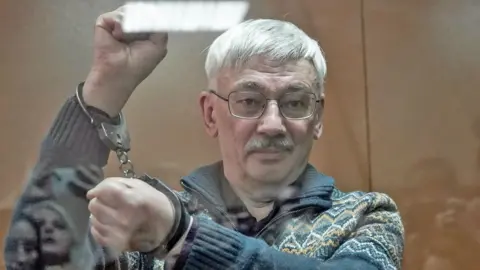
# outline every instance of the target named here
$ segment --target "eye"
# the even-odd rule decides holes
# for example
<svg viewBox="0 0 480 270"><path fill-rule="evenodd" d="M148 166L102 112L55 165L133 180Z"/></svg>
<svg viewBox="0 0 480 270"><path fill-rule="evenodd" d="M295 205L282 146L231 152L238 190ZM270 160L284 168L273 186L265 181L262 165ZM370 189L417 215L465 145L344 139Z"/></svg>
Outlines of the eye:
<svg viewBox="0 0 480 270"><path fill-rule="evenodd" d="M60 220L55 220L53 224L54 227L58 229L63 230L67 229L66 224Z"/></svg>
<svg viewBox="0 0 480 270"><path fill-rule="evenodd" d="M310 94L300 93L293 93L285 95L281 101L281 106L286 109L295 110L304 110L310 108L312 102L312 98Z"/></svg>
<svg viewBox="0 0 480 270"><path fill-rule="evenodd" d="M33 241L29 240L24 243L24 248L26 252L31 252L36 250L36 245L35 241Z"/></svg>
<svg viewBox="0 0 480 270"><path fill-rule="evenodd" d="M243 97L245 98L238 99L236 103L242 106L247 107L258 107L263 105L261 100L257 99L259 98Z"/></svg>
<svg viewBox="0 0 480 270"><path fill-rule="evenodd" d="M293 108L300 107L305 107L305 105L303 101L301 100L291 100L289 101L288 101L286 105Z"/></svg>
<svg viewBox="0 0 480 270"><path fill-rule="evenodd" d="M282 107L283 107L287 109L303 109L308 106L307 105L303 100L299 99L300 100L288 100L282 103Z"/></svg>
<svg viewBox="0 0 480 270"><path fill-rule="evenodd" d="M253 106L258 104L258 101L252 98L245 98L241 100L239 100L239 104L240 103L243 105L249 106Z"/></svg>

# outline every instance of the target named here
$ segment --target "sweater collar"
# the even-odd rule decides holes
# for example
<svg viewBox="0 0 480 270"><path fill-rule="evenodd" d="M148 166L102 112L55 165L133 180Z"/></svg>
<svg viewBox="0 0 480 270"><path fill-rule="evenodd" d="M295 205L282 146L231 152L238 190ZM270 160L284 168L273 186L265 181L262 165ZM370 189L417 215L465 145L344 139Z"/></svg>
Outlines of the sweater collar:
<svg viewBox="0 0 480 270"><path fill-rule="evenodd" d="M305 170L293 185L298 187L298 191L289 198L282 202L282 204L288 204L290 209L294 208L310 206L315 206L327 209L332 206L331 194L334 188L334 182L333 178L325 175L317 171L311 164L307 164ZM214 206L223 210L227 210L221 194L221 181L226 181L223 172L223 166L221 161L213 164L198 168L189 175L182 178L181 183L184 189L192 193L196 193L201 196Z"/></svg>

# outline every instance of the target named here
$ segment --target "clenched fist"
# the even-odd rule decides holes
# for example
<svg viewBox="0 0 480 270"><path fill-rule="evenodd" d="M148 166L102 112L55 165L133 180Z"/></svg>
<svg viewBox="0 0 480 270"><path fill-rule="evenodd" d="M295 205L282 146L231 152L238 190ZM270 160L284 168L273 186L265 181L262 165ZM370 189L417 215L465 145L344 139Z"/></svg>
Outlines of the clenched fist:
<svg viewBox="0 0 480 270"><path fill-rule="evenodd" d="M88 208L92 214L91 219L91 231L94 238L100 245L111 248L116 251L120 252L125 251L132 251L149 252L162 244L174 225L174 210L171 202L165 195L141 180L136 179L114 178L107 178L87 193L87 197L90 201Z"/></svg>
<svg viewBox="0 0 480 270"><path fill-rule="evenodd" d="M97 19L95 27L94 46L94 57L92 66L84 87L84 97L85 101L88 105L96 107L106 112L112 116L116 116L121 110L134 90L155 68L161 60L163 60L167 53L167 47L168 37L167 33L154 33L141 35L129 36L123 32L121 24L124 6L114 11L103 14Z"/></svg>

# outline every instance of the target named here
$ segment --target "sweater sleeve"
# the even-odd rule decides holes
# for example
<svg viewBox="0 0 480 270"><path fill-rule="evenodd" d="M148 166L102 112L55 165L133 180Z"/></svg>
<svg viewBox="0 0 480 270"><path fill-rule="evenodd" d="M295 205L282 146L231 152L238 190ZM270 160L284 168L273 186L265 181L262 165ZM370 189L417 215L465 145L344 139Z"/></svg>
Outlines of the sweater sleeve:
<svg viewBox="0 0 480 270"><path fill-rule="evenodd" d="M194 239L188 245L188 252L183 253L184 258L179 258L178 263L182 264L182 269L273 269L277 270L304 269L318 269L323 270L334 269L357 270L355 269L369 270L386 269L391 270L400 269L400 263L403 250L403 228L398 227L399 217L398 213L378 211L365 218L366 223L362 226L346 241L336 251L327 261L315 257L313 253L308 256L285 253L267 245L264 241L246 236L217 224L210 220L200 219L196 221L197 227L192 232L194 236L186 236Z"/></svg>
<svg viewBox="0 0 480 270"><path fill-rule="evenodd" d="M90 122L75 97L70 97L63 106L54 121L48 133L41 146L39 158L33 174L39 174L50 171L55 168L91 164L100 167L106 166L110 151L100 139L97 131ZM108 121L113 122L114 120L109 118L98 110L94 110L93 113L104 121Z"/></svg>
<svg viewBox="0 0 480 270"><path fill-rule="evenodd" d="M106 165L108 157L110 151L100 139L96 130L82 110L76 99L73 97L68 99L61 109L42 144L39 158L21 195L15 206L9 230L5 240L5 246L4 255L7 269L44 269L53 267L60 269L137 269L141 256L135 253L127 253L116 256L96 244L89 232L89 219L88 202L85 196L87 191L103 179L102 167ZM113 121L105 116L100 112L93 112L106 121Z"/></svg>

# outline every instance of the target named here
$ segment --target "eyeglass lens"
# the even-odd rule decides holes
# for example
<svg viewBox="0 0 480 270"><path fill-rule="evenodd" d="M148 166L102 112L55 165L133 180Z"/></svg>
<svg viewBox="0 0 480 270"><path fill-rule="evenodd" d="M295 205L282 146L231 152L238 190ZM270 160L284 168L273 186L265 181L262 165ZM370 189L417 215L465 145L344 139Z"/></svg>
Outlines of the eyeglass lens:
<svg viewBox="0 0 480 270"><path fill-rule="evenodd" d="M232 114L239 117L248 118L257 118L261 116L267 105L267 98L262 93L251 91L234 91L229 96L229 106ZM294 119L306 118L312 115L315 109L316 103L315 96L313 93L305 92L291 92L283 95L278 101L278 105L281 113L284 117Z"/></svg>

